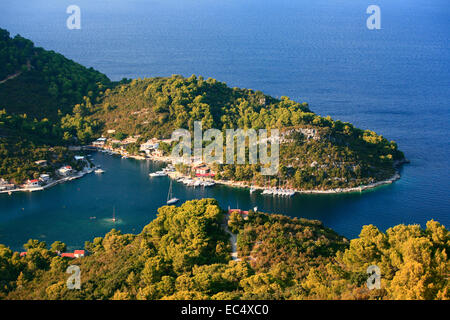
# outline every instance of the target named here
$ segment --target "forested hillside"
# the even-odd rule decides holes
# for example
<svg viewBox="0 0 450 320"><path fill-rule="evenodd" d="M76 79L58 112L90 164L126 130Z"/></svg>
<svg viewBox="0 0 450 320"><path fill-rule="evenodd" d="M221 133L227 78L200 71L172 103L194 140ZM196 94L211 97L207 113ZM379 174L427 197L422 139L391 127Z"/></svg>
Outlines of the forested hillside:
<svg viewBox="0 0 450 320"><path fill-rule="evenodd" d="M0 109L6 110L2 117L9 120L0 122L1 153L8 157L11 149L20 148L20 143L30 146L21 154L30 154L33 147L88 143L113 128L116 136L140 135L139 144L153 137L168 137L172 131L178 128L186 128L192 130L194 121L202 121L203 129L214 128L222 129L233 128L279 128L284 136L281 149L279 174L268 181L260 174L260 165L220 165L215 168L218 173L217 179L252 181L260 185L285 186L302 190L322 190L360 186L392 177L395 171L394 166L405 158L395 143L369 130L361 130L348 123L314 114L305 102L299 103L284 97L277 99L250 89L231 88L216 80L193 76L186 78L176 75L166 78L153 78L111 83L106 76L90 68L86 68L54 52L34 47L32 42L17 35L12 39L6 30L0 29ZM32 176L36 171L24 169L18 160L8 160L5 168L5 157L0 172L22 170L17 180Z"/></svg>
<svg viewBox="0 0 450 320"><path fill-rule="evenodd" d="M329 189L341 187L354 187L389 178L395 173L394 167L396 163L405 159L403 153L399 151L396 143L388 140L372 131L355 128L352 124L314 114L305 103L299 103L284 97L277 99L249 89L230 88L226 84L213 79L204 79L194 75L188 78L175 75L168 78L153 78L137 80L106 90L99 103L95 104L89 101L79 105L74 112L75 116L65 117L64 122L68 137L77 134L77 119L87 118L98 123L104 135L110 128L116 131L115 135L141 135L139 142L143 142L152 137L170 137L171 132L178 128L193 129L194 121L201 121L204 130L211 128L225 129L230 128L258 129L265 128L278 128L282 132L283 140L280 157L281 167L280 173L269 182L273 185L286 184L297 189ZM216 168L218 178L233 180L255 181L264 184L264 178L259 174L260 170L259 165L221 165Z"/></svg>
<svg viewBox="0 0 450 320"><path fill-rule="evenodd" d="M44 159L53 164L69 164L72 154L67 151L66 145L91 140L96 128L86 125L78 127L79 136L64 139L64 132L61 126L61 118L67 114L71 114L75 104L85 101L96 100L104 88L114 86L107 77L99 72L85 67L66 58L60 54L35 47L33 42L18 35L11 39L8 31L0 28L0 177L16 184L20 184L28 179L35 178L44 172L42 167L36 165L34 161ZM89 125L95 126L95 122Z"/></svg>
<svg viewBox="0 0 450 320"><path fill-rule="evenodd" d="M88 96L94 100L104 86L110 84L110 80L103 74L91 68L87 68L64 57L63 55L34 46L33 42L18 35L11 39L8 31L0 28L0 109L6 109L8 113L26 114L30 117L39 119L46 118L54 120L58 118L58 111L63 115L71 112L74 104L81 102L84 96Z"/></svg>
<svg viewBox="0 0 450 320"><path fill-rule="evenodd" d="M450 298L448 278L450 267L447 255L450 244L450 232L437 222L429 221L425 230L416 225L398 225L383 233L373 226L364 226L359 237L349 241L315 221L251 212L246 220L235 213L229 220L230 229L238 233L239 261L231 261L229 237L223 230L224 214L214 199L191 200L178 207L166 206L159 209L157 218L144 228L140 234L123 234L115 229L85 245L91 256L73 260L57 256L56 250L63 250L64 244L56 241L49 249L43 241L31 240L25 245L28 254L23 257L0 245L0 297L4 299L446 299ZM69 290L65 284L68 276L65 272L68 264L78 264L81 270L81 290ZM381 289L368 290L366 268L376 264L381 270Z"/></svg>

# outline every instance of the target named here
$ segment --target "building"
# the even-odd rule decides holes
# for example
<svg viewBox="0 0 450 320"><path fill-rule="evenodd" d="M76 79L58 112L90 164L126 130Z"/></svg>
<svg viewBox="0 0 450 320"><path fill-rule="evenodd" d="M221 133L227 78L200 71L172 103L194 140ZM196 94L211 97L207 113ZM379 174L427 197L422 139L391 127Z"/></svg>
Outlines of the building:
<svg viewBox="0 0 450 320"><path fill-rule="evenodd" d="M10 184L9 182L2 178L0 178L0 191L2 191L11 190L15 188L15 186L14 184Z"/></svg>
<svg viewBox="0 0 450 320"><path fill-rule="evenodd" d="M61 257L74 258L80 258L85 257L86 253L85 254L85 250L74 250L74 252L72 253L63 253L60 255Z"/></svg>
<svg viewBox="0 0 450 320"><path fill-rule="evenodd" d="M235 212L242 215L247 216L249 212L250 211L246 211L239 209L228 209L228 214L230 214L234 212Z"/></svg>
<svg viewBox="0 0 450 320"><path fill-rule="evenodd" d="M39 178L40 181L44 183L48 183L46 182L50 181L50 175L48 174L41 174Z"/></svg>
<svg viewBox="0 0 450 320"><path fill-rule="evenodd" d="M73 170L71 166L64 166L57 170L57 173L62 176L70 176L68 175L72 174Z"/></svg>
<svg viewBox="0 0 450 320"><path fill-rule="evenodd" d="M35 165L36 164L40 166L44 166L43 167L47 166L47 160L37 160L39 161L35 161Z"/></svg>
<svg viewBox="0 0 450 320"><path fill-rule="evenodd" d="M152 156L158 157L162 157L163 155L163 151L158 149L157 150L153 150L151 153Z"/></svg>
<svg viewBox="0 0 450 320"><path fill-rule="evenodd" d="M155 138L153 138L144 143L140 145L140 151L143 152L144 152L148 155L150 155L152 151L157 150L159 146L159 141Z"/></svg>
<svg viewBox="0 0 450 320"><path fill-rule="evenodd" d="M85 250L76 250L74 251L74 255L76 258L80 258L85 256Z"/></svg>
<svg viewBox="0 0 450 320"><path fill-rule="evenodd" d="M193 168L194 171L196 176L201 177L213 177L215 174L211 172L210 168L207 165L203 164L204 165L200 165Z"/></svg>
<svg viewBox="0 0 450 320"><path fill-rule="evenodd" d="M94 146L97 147L103 147L106 143L106 142L107 139L103 137L100 138L99 138L91 144Z"/></svg>
<svg viewBox="0 0 450 320"><path fill-rule="evenodd" d="M27 252L20 252L20 257L23 257L27 255Z"/></svg>
<svg viewBox="0 0 450 320"><path fill-rule="evenodd" d="M129 137L125 139L120 143L125 146L131 144L136 143L138 139L135 137Z"/></svg>
<svg viewBox="0 0 450 320"><path fill-rule="evenodd" d="M113 134L117 131L113 129L111 129L106 131L108 132L106 133L111 134Z"/></svg>
<svg viewBox="0 0 450 320"><path fill-rule="evenodd" d="M26 188L35 188L40 186L39 180L38 179L34 179L32 180L27 180L27 181L25 185Z"/></svg>

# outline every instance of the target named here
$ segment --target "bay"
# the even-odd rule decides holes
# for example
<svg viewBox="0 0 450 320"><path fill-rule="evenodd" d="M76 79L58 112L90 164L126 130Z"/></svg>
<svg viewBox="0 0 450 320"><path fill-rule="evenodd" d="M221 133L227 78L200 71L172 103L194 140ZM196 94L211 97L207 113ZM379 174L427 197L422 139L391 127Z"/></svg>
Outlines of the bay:
<svg viewBox="0 0 450 320"><path fill-rule="evenodd" d="M99 0L93 1L73 0L2 0L0 4L0 26L34 41L36 45L59 52L84 65L94 67L113 79L196 74L225 81L228 85L256 89L278 97L285 95L300 102L307 101L312 109L319 114L354 123L358 127L375 131L398 143L412 164L402 167L402 179L393 184L360 194L320 195L298 195L292 199L283 201L250 195L248 191L218 186L205 191L188 189L174 184L175 195L183 200L206 196L217 198L224 208L237 206L246 209L256 206L261 210L321 220L329 227L348 237L356 237L364 224L373 224L383 230L400 223L424 223L432 218L450 226L450 141L449 137L450 109L450 8L447 0L381 0L376 3L381 7L382 29L371 31L366 28L366 1L323 0L309 1L267 0L229 1L185 0ZM96 160L109 171L103 176L92 175L42 192L30 194L0 195L0 242L17 249L31 237L48 241L62 240L75 247L115 227L125 232L137 232L155 217L156 208L165 203L169 180L150 181L146 173L158 168L155 164L95 155ZM66 8L72 4L79 5L82 16L82 30L66 29ZM120 220L114 226L108 219L112 217L113 205Z"/></svg>

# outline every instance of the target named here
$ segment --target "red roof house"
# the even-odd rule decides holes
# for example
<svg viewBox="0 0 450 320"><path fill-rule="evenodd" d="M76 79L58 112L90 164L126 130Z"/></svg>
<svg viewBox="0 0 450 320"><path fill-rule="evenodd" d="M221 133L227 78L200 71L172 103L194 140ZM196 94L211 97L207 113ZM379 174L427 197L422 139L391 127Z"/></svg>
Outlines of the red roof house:
<svg viewBox="0 0 450 320"><path fill-rule="evenodd" d="M85 255L85 250L75 250L73 254L74 254L74 256L78 258L86 256Z"/></svg>
<svg viewBox="0 0 450 320"><path fill-rule="evenodd" d="M212 177L215 175L210 169L207 165L200 165L198 166L193 168L195 172L196 176L201 177L208 177L208 176Z"/></svg>

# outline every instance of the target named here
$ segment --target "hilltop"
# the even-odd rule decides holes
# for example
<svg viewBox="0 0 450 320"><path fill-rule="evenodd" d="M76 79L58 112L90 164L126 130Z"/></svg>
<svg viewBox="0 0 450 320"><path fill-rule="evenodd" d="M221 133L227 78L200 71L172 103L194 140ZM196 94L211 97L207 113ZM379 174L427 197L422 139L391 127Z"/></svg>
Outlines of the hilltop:
<svg viewBox="0 0 450 320"><path fill-rule="evenodd" d="M40 119L46 118L56 120L59 113L64 115L71 112L73 105L82 101L84 96L95 98L102 87L111 83L107 76L91 68L87 68L53 51L49 51L34 46L33 42L18 35L12 38L7 30L0 29L0 77L0 109L4 108L10 114L26 114L30 117Z"/></svg>

